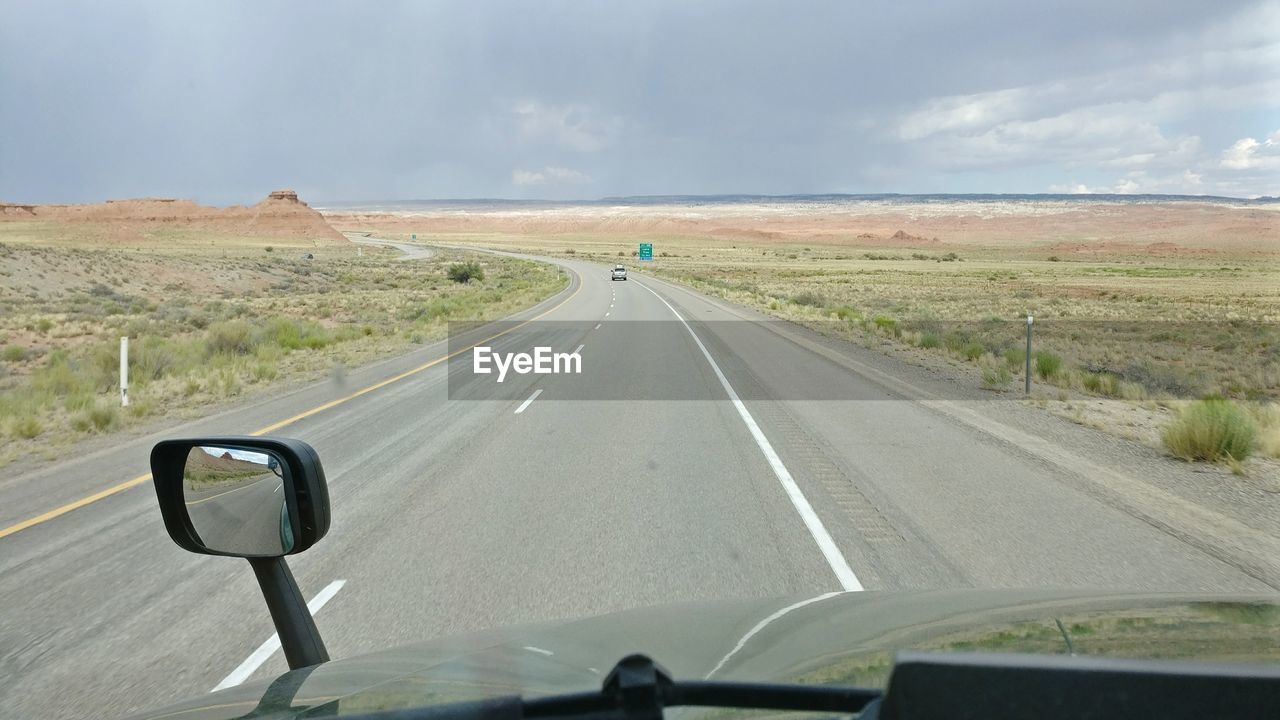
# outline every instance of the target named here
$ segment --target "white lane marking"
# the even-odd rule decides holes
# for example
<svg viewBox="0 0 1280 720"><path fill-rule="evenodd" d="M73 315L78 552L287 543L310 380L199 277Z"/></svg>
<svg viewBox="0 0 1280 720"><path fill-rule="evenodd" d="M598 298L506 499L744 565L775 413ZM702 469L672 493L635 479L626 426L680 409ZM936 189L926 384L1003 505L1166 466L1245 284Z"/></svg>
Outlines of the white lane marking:
<svg viewBox="0 0 1280 720"><path fill-rule="evenodd" d="M742 636L735 646L720 660L712 670L705 675L703 679L709 679L726 664L729 659L741 650L750 639L761 631L767 626L778 619L795 610L820 601L842 594L841 592L830 592L792 604L775 612L763 619Z"/></svg>
<svg viewBox="0 0 1280 720"><path fill-rule="evenodd" d="M555 654L551 651L539 648L532 646L524 646L523 649L536 653L542 654L548 656L552 656Z"/></svg>
<svg viewBox="0 0 1280 720"><path fill-rule="evenodd" d="M575 350L573 354L579 354L582 350L584 348L584 344L580 344Z"/></svg>
<svg viewBox="0 0 1280 720"><path fill-rule="evenodd" d="M837 578L844 591L860 591L864 588L809 502L780 458L705 346L679 312L655 291L642 284L640 285L660 300L682 323L700 349L734 405L743 421Z"/></svg>
<svg viewBox="0 0 1280 720"><path fill-rule="evenodd" d="M601 325L601 323L597 323L597 325L593 329L597 330L600 329Z"/></svg>
<svg viewBox="0 0 1280 720"><path fill-rule="evenodd" d="M543 390L539 388L514 411L514 414L520 414L541 394Z"/></svg>
<svg viewBox="0 0 1280 720"><path fill-rule="evenodd" d="M243 662L210 691L214 692L241 684L272 655L282 647L278 634L274 634L261 645ZM314 616L345 584L347 580L341 579L332 582L320 591L307 605L309 612Z"/></svg>
<svg viewBox="0 0 1280 720"><path fill-rule="evenodd" d="M606 318L610 316L611 313L607 312L606 312L605 316Z"/></svg>

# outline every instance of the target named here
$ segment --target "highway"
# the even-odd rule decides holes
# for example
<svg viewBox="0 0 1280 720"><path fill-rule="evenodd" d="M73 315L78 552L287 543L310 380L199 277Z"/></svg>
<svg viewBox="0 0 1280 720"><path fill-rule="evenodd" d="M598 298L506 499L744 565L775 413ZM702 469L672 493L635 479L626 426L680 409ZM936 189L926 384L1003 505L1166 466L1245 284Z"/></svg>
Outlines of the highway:
<svg viewBox="0 0 1280 720"><path fill-rule="evenodd" d="M682 601L957 587L1046 587L1271 592L1275 589L1249 572L1086 491L1065 470L938 411L776 332L749 312L635 271L627 282L612 282L604 265L554 259L571 273L568 289L516 318L554 324L558 351L581 349L582 375L521 376L496 399L450 399L444 342L347 374L344 384L318 383L0 483L0 530L144 475L150 444L161 437L254 432L293 419L274 432L311 442L325 463L333 510L332 530L315 548L289 561L306 598L327 592L316 621L334 658L457 633ZM245 662L273 631L247 562L186 554L167 539L149 483L140 483L0 537L0 716L57 718L117 716L209 691L233 674L262 679L286 669L279 651L257 666ZM487 343L499 350L519 332Z"/></svg>

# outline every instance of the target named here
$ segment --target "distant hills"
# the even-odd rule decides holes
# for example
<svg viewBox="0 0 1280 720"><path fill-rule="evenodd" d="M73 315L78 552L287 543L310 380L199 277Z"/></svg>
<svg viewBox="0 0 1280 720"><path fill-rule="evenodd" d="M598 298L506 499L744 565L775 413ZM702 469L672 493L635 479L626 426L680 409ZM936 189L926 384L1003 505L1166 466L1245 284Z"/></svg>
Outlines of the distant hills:
<svg viewBox="0 0 1280 720"><path fill-rule="evenodd" d="M1252 199L1207 195L1152 194L1080 194L1024 193L1013 194L985 193L968 194L960 193L906 194L891 193L851 194L821 194L762 195L754 194L670 195L614 196L596 199L562 200L479 198L417 199L354 202L340 201L317 203L317 208L333 210L341 209L390 210L412 208L466 208L487 209L541 207L630 205L635 206L769 203L784 204L833 204L867 202L898 204L952 203L959 202L1064 202L1155 203L1184 202L1259 205L1280 203L1280 198L1267 196Z"/></svg>

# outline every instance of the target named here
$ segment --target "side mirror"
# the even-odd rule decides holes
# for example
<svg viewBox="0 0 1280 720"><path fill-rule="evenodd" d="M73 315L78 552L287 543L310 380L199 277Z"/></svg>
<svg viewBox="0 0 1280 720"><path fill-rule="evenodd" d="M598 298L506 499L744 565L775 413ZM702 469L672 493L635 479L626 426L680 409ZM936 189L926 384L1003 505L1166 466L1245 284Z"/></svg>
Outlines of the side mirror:
<svg viewBox="0 0 1280 720"><path fill-rule="evenodd" d="M303 552L324 536L329 526L328 492L322 467L315 451L306 443L288 438L227 437L161 441L151 452L152 474L168 535L181 547L195 553L243 557L276 557Z"/></svg>
<svg viewBox="0 0 1280 720"><path fill-rule="evenodd" d="M195 553L247 558L254 570L291 669L312 666L330 659L308 608L283 556L307 550L326 534L330 523L329 502L324 473L317 452L304 442L287 438L234 436L161 441L151 451L152 475L164 523L171 538L182 548Z"/></svg>

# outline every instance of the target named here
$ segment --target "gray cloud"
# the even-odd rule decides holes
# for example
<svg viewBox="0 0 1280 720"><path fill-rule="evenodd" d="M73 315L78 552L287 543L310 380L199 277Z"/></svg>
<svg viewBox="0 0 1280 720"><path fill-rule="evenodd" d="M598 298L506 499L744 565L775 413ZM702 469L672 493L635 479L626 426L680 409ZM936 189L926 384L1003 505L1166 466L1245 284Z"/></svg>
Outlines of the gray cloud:
<svg viewBox="0 0 1280 720"><path fill-rule="evenodd" d="M1082 187L1134 191L1280 194L1271 139L1280 127L1280 3L1172 2L982 3L751 3L747 2L541 3L52 3L0 1L0 200L77 201L146 194L189 196L212 203L251 202L275 186L293 186L312 201L444 197L573 197L636 194L751 192L1030 192Z"/></svg>

